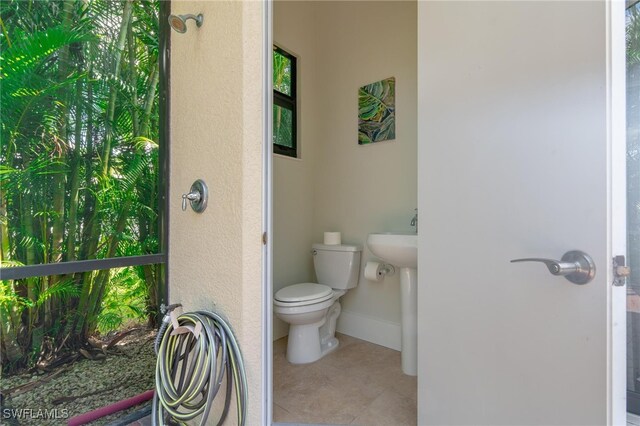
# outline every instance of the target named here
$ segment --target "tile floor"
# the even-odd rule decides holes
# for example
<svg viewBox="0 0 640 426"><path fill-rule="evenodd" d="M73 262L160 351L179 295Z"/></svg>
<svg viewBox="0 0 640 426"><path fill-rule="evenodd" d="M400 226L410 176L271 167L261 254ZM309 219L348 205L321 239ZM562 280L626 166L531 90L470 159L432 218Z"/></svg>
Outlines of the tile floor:
<svg viewBox="0 0 640 426"><path fill-rule="evenodd" d="M417 419L416 397L417 389L416 377L406 376L401 371L400 352L348 336L337 333L340 344L337 350L314 363L305 365L295 365L288 363L285 356L287 341L286 337L274 342L273 376L274 394L273 421L280 423L298 423L340 425L393 426L416 425Z"/></svg>

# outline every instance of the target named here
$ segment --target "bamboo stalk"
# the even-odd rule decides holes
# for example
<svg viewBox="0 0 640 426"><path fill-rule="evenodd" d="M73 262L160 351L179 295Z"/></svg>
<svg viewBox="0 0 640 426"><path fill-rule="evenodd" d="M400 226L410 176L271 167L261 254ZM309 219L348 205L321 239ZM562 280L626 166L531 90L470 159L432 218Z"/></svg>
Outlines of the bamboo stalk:
<svg viewBox="0 0 640 426"><path fill-rule="evenodd" d="M71 176L69 188L69 209L67 221L67 231L66 260L71 261L76 260L76 236L78 213L79 192L80 182L80 149L82 142L82 119L83 115L82 102L82 83L78 80L76 91L76 101L74 143L74 149L72 154L71 167Z"/></svg>
<svg viewBox="0 0 640 426"><path fill-rule="evenodd" d="M52 257L52 261L57 262L62 261L64 250L65 213L66 175L65 170L59 165L64 163L66 159L66 149L59 149L57 158L56 171L53 176L53 208L54 216L52 222L52 245L51 249ZM58 133L61 139L61 144L68 146L68 116L69 112L68 101L65 90L61 90L58 95L62 105L61 117L62 117L60 126ZM68 76L71 69L70 64L70 48L66 44L61 50L59 58L58 69L58 78L62 81ZM71 28L73 24L74 6L75 0L65 0L63 4L63 20L62 25L66 28Z"/></svg>
<svg viewBox="0 0 640 426"><path fill-rule="evenodd" d="M117 88L114 84L111 87L107 112L107 118L105 124L107 131L102 156L102 175L107 177L109 172L112 145L113 141L113 122L115 115L115 109L117 94ZM127 30L132 14L132 4L131 0L126 0L124 6L123 14L116 46L114 54L114 64L113 75L116 76L120 75L122 53L124 49L126 40Z"/></svg>
<svg viewBox="0 0 640 426"><path fill-rule="evenodd" d="M117 88L111 84L105 124L106 132L102 153L102 165L101 174L103 179L108 179L113 138L113 121L115 117L115 108L117 96ZM96 275L90 272L83 274L83 286L78 308L80 312L94 311L92 304L97 303L96 292L96 287L103 287L102 282L104 271L100 271ZM132 15L132 0L126 0L124 4L122 19L120 24L114 57L113 76L119 76L121 69L121 60L126 41L127 31ZM99 209L96 204L87 223L88 231L87 258L95 258L100 232L100 224ZM87 316L75 315L73 329L82 336L86 336L92 318L87 318Z"/></svg>
<svg viewBox="0 0 640 426"><path fill-rule="evenodd" d="M127 34L128 56L129 62L129 83L132 88L131 112L133 127L133 134L137 136L139 133L138 102L137 91L136 55L136 49L133 31L132 19L128 23Z"/></svg>
<svg viewBox="0 0 640 426"><path fill-rule="evenodd" d="M90 189L92 187L93 165L93 153L94 155L93 142L94 136L93 109L89 108L86 112L87 116L86 147L86 151L84 159L85 170L84 183L84 210L82 216L82 222L84 226L84 231L82 235L82 242L80 250L80 259L84 260L89 258L89 244L90 240L88 232L91 228L90 220L92 216L96 201L94 196ZM92 73L92 68L90 64L88 72L88 86L87 90L88 104L93 106L93 84L91 83Z"/></svg>
<svg viewBox="0 0 640 426"><path fill-rule="evenodd" d="M142 124L140 130L142 136L148 137L149 128L150 124L150 118L154 100L159 80L159 73L157 67L152 68L152 73L150 77L150 82L145 99L144 104L144 112Z"/></svg>
<svg viewBox="0 0 640 426"><path fill-rule="evenodd" d="M102 299L109 279L110 270L102 270L97 273L97 277L95 283L89 296L87 307L87 315L82 328L82 336L88 336L95 324L95 320L101 309L101 304L99 303ZM110 238L106 256L113 257L115 253L130 214L131 198L128 198L122 207L115 227L114 232Z"/></svg>

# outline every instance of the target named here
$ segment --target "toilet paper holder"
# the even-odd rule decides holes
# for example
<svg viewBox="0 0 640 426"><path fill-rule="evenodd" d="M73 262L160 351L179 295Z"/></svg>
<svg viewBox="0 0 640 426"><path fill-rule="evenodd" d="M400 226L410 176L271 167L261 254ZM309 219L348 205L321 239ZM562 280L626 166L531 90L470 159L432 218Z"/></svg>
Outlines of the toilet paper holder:
<svg viewBox="0 0 640 426"><path fill-rule="evenodd" d="M382 268L380 271L380 275L383 277L388 276L386 275L393 276L395 273L395 267L391 264L382 263Z"/></svg>
<svg viewBox="0 0 640 426"><path fill-rule="evenodd" d="M369 260L366 264L364 270L364 277L369 280L374 281L381 281L388 275L390 276L395 274L395 268L393 265L377 261Z"/></svg>

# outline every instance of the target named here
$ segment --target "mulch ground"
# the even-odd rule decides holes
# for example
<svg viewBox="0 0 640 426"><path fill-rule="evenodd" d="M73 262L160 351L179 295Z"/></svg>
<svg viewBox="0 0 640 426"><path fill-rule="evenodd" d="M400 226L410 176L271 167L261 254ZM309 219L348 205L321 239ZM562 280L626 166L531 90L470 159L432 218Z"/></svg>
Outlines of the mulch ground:
<svg viewBox="0 0 640 426"><path fill-rule="evenodd" d="M3 377L0 385L4 398L0 415L0 425L66 425L69 418L139 394L154 388L155 357L153 343L156 334L155 330L141 329L134 331L117 343L117 353L96 360L82 359L71 364L63 365L48 373L21 374ZM138 406L128 410L105 417L89 425L106 425L142 407ZM20 415L20 419L14 418Z"/></svg>

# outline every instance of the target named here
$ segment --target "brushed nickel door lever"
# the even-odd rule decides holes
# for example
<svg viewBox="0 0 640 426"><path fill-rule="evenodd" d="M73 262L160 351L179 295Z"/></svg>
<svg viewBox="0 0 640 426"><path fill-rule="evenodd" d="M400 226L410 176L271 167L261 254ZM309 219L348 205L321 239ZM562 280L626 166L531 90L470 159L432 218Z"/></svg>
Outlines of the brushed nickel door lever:
<svg viewBox="0 0 640 426"><path fill-rule="evenodd" d="M595 277L596 268L592 258L587 254L578 250L574 250L568 252L563 255L560 261L544 258L523 258L511 260L511 263L524 262L540 262L545 264L551 274L559 276L565 276L566 279L575 284L585 284L591 281Z"/></svg>

